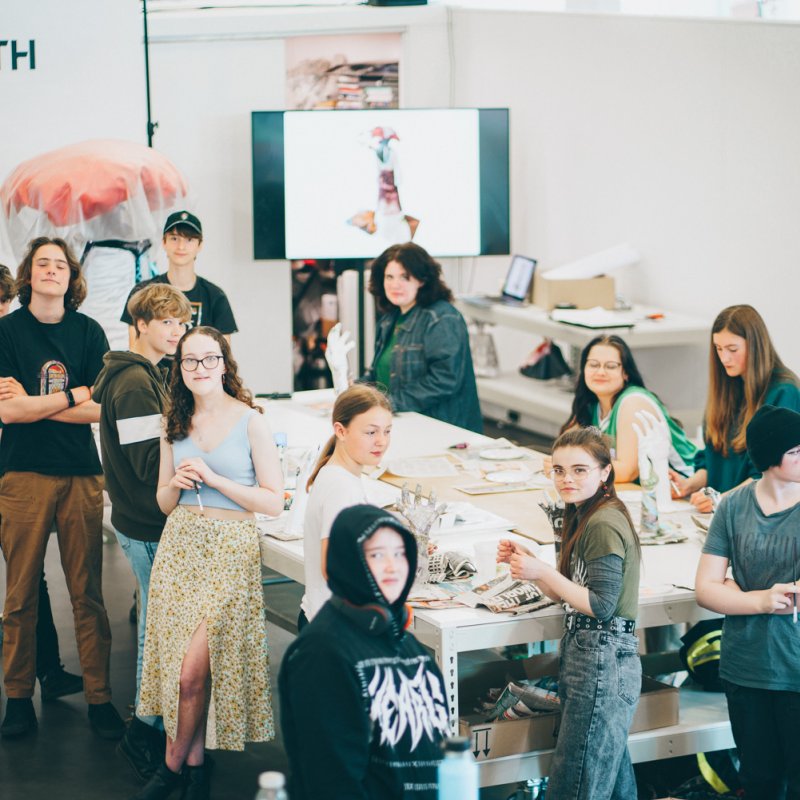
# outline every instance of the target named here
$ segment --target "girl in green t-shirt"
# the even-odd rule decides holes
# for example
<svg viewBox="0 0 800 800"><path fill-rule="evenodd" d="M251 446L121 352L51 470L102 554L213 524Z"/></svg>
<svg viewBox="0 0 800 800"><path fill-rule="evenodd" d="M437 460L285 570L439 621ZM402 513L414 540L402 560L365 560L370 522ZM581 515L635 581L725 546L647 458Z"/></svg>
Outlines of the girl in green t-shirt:
<svg viewBox="0 0 800 800"><path fill-rule="evenodd" d="M636 795L636 784L627 744L628 734L641 689L641 667L634 628L637 615L640 555L639 542L629 514L614 490L614 466L602 433L597 428L572 427L554 442L551 475L565 506L561 549L556 569L524 547L507 539L500 542L497 561L509 563L513 578L534 581L544 593L565 606L565 630L560 647L559 694L562 711L561 725L550 773L550 793L561 800L629 800Z"/></svg>
<svg viewBox="0 0 800 800"><path fill-rule="evenodd" d="M694 472L694 461L697 449L655 394L647 389L630 349L624 340L616 335L599 335L590 341L582 351L570 418L562 428L562 433L575 426L595 425L607 436L617 481L622 482L635 481L638 477L638 439L635 428L637 412L646 411L666 421L670 436L669 466L680 475L689 476Z"/></svg>

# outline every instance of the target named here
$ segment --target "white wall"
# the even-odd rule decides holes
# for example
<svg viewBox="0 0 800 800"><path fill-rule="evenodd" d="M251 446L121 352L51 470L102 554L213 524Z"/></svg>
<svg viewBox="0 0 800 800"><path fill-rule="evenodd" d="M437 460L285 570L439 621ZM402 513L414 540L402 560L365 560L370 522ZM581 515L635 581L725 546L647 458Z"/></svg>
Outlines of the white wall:
<svg viewBox="0 0 800 800"><path fill-rule="evenodd" d="M800 372L800 338L796 334L794 299L799 293L800 124L800 25L725 21L688 21L579 15L458 11L454 13L455 105L509 105L512 123L512 239L514 249L539 258L546 267L628 240L644 254L640 270L622 282L632 299L699 314L711 320L727 304L750 302L763 314L783 358ZM664 365L652 359L652 371L671 370L679 381L685 362ZM491 275L477 267L482 280L495 282L504 265L495 262Z"/></svg>
<svg viewBox="0 0 800 800"><path fill-rule="evenodd" d="M422 14L409 10L364 9L253 11L161 13L150 16L153 116L160 124L153 144L172 159L188 177L204 229L204 245L197 271L226 289L241 331L233 337L233 348L248 386L259 392L291 390L291 287L288 261L255 261L252 257L252 191L250 113L256 110L282 109L285 105L285 39L290 36L367 31L399 31L404 34L400 92L404 106L442 105L448 91L446 38L443 11Z"/></svg>
<svg viewBox="0 0 800 800"><path fill-rule="evenodd" d="M800 202L800 107L795 98L800 79L800 25L422 8L390 9L352 7L337 9L251 10L166 12L150 15L153 116L160 124L154 144L185 172L208 236L198 269L228 291L242 330L233 341L247 381L256 390L283 390L291 386L289 265L252 260L250 146L250 111L284 107L284 39L290 36L374 31L402 33L401 98L403 106L510 106L512 126L512 249L538 258L545 267L628 240L644 254L641 269L621 282L629 298L712 317L727 304L750 301L764 314L782 356L800 370L800 339L794 335L792 302L799 289L800 226L794 221ZM65 6L57 0L12 0L10 17L3 6L2 38L37 39L37 71L9 71L5 47L0 62L0 107L6 110L0 172L4 177L20 160L73 141L107 135L145 141L141 23L135 4L85 0ZM505 257L447 262L447 279L457 289L496 289L508 263ZM654 358L646 368L677 385L687 360L680 358L672 366ZM535 340L511 340L512 359L521 360ZM702 389L703 356L694 353L694 390Z"/></svg>
<svg viewBox="0 0 800 800"><path fill-rule="evenodd" d="M29 60L19 60L16 71L12 69L10 45L0 49L0 113L2 117L2 145L0 149L0 184L20 162L65 145L90 139L117 138L146 143L144 60L142 44L142 24L137 3L99 0L3 0L0 18L0 40L18 40L20 45L35 39L35 70L29 69ZM0 262L13 267L16 263L7 244L0 240Z"/></svg>

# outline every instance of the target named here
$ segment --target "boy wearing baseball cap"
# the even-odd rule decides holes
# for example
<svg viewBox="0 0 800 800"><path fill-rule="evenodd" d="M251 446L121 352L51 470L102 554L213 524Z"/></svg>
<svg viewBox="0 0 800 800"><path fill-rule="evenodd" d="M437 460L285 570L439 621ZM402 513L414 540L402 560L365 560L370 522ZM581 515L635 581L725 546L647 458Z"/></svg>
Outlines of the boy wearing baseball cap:
<svg viewBox="0 0 800 800"><path fill-rule="evenodd" d="M198 217L186 210L170 213L164 226L162 243L168 260L167 272L138 284L131 291L120 319L129 326L129 339L131 348L136 338L135 328L127 309L128 303L135 292L152 283L163 283L171 285L184 293L192 308L192 317L190 327L205 325L213 327L225 335L229 343L231 334L238 330L234 316L225 292L215 284L196 274L195 263L203 242L202 226Z"/></svg>

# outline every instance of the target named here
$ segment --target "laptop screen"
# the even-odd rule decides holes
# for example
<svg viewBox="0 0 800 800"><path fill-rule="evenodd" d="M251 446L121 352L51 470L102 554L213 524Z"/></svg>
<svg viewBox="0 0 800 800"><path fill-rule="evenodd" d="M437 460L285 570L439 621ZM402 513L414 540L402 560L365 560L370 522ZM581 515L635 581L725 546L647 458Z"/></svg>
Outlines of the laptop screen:
<svg viewBox="0 0 800 800"><path fill-rule="evenodd" d="M531 285L537 261L533 259L518 255L514 255L511 262L502 291L503 296L522 301L526 300Z"/></svg>

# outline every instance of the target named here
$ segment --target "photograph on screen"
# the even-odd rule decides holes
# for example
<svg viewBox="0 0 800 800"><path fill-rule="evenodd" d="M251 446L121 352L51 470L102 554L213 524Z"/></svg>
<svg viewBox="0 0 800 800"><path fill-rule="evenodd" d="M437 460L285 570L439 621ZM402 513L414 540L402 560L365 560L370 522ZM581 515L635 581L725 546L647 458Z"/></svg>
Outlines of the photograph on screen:
<svg viewBox="0 0 800 800"><path fill-rule="evenodd" d="M394 111L387 125L387 115L382 111L288 113L284 114L284 154L287 257L373 257L393 243L413 240L431 252L477 254L480 248L480 219L478 155L478 113L474 110L418 111Z"/></svg>

